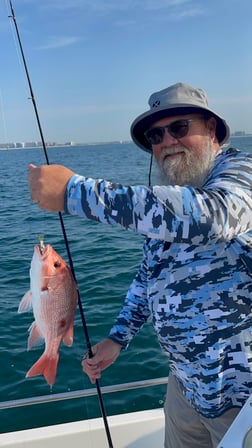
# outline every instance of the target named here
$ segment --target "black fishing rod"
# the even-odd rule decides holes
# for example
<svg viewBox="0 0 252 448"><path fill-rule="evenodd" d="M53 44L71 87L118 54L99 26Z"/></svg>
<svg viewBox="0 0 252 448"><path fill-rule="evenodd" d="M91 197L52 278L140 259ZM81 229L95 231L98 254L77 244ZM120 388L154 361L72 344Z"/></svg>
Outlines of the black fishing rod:
<svg viewBox="0 0 252 448"><path fill-rule="evenodd" d="M47 165L50 164L46 145L41 124L40 120L37 106L27 65L18 27L13 6L12 2L13 1L9 0L9 2L11 13L9 16L13 21L15 28L16 33L21 54L26 76L28 83L32 102L40 135L41 140L44 153ZM81 300L74 267L71 253L66 231L61 211L58 213L62 231L67 252L71 271L77 286L78 304L82 322L88 353L88 355L91 359L93 356L92 349L87 327L84 311ZM96 385L98 398L106 432L109 448L113 448L113 446L109 428L101 391L100 386L98 380L96 380Z"/></svg>

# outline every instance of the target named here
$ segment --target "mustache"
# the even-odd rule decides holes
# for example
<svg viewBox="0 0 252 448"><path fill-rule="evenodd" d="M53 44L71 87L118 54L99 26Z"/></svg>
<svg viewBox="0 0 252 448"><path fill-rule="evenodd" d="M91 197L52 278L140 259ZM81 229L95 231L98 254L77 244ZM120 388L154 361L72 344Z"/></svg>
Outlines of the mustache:
<svg viewBox="0 0 252 448"><path fill-rule="evenodd" d="M179 153L186 153L188 152L186 148L181 146L182 145L178 145L176 146L164 148L161 155L160 160L161 164L164 161L165 157L171 155Z"/></svg>

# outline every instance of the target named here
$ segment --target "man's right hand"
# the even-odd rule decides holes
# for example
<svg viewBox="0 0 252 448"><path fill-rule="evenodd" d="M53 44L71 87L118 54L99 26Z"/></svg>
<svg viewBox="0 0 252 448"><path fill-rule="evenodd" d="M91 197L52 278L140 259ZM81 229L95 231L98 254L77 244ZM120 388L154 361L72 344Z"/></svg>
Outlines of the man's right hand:
<svg viewBox="0 0 252 448"><path fill-rule="evenodd" d="M92 347L93 357L85 356L82 361L82 367L84 372L89 376L91 383L95 383L95 381L101 377L101 372L115 362L120 353L122 346L110 339L106 338Z"/></svg>
<svg viewBox="0 0 252 448"><path fill-rule="evenodd" d="M64 210L64 199L66 187L69 180L75 173L71 170L61 165L43 165L38 167L30 163L28 178L30 183L31 199L35 202L37 202L39 207L48 211L56 211L60 212Z"/></svg>

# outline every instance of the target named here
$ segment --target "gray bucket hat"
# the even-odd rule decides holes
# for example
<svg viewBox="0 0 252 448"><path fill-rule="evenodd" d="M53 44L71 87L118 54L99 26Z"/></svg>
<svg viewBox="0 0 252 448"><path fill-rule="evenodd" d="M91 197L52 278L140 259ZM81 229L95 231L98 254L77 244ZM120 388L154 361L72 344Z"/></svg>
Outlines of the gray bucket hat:
<svg viewBox="0 0 252 448"><path fill-rule="evenodd" d="M229 127L224 119L219 116L208 107L208 101L207 96L204 90L198 88L196 89L185 83L177 83L163 90L153 93L150 97L149 102L150 110L137 117L132 124L130 130L133 141L142 149L148 152L152 152L151 146L145 138L144 133L154 122L163 118L178 115L197 113L203 113L207 118L212 116L217 120L216 132L216 136L220 144L223 144L228 140L230 133Z"/></svg>

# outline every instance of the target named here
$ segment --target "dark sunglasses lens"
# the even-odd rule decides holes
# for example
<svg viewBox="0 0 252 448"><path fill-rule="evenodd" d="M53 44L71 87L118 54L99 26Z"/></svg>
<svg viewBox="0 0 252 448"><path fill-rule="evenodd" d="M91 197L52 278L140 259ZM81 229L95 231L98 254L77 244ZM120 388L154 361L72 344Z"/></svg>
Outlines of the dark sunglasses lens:
<svg viewBox="0 0 252 448"><path fill-rule="evenodd" d="M161 143L163 139L164 133L165 132L163 128L159 127L155 127L157 128L152 128L148 130L145 134L145 135L147 139L151 145L156 145Z"/></svg>
<svg viewBox="0 0 252 448"><path fill-rule="evenodd" d="M173 123L169 126L169 133L175 138L180 138L184 137L188 133L189 125L188 121L184 120L180 120Z"/></svg>
<svg viewBox="0 0 252 448"><path fill-rule="evenodd" d="M173 137L177 139L183 138L187 135L189 128L189 121L187 120L179 120L174 122L169 125L162 127L156 127L152 128L145 132L145 136L151 145L155 145L160 144L163 140L165 132L165 128L167 129L169 134Z"/></svg>

